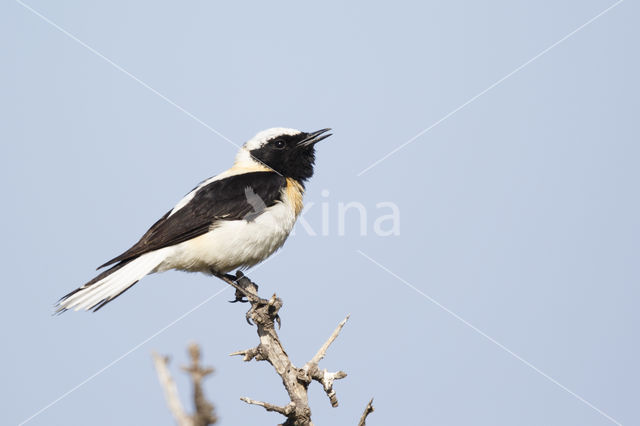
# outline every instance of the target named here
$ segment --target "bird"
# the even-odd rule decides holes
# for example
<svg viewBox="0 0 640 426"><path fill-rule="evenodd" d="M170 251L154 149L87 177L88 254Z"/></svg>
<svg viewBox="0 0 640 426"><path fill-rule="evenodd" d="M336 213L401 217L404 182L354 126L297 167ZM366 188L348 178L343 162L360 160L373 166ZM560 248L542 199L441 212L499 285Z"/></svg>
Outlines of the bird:
<svg viewBox="0 0 640 426"><path fill-rule="evenodd" d="M200 183L147 230L137 243L121 254L101 265L98 270L109 267L94 278L61 298L56 305L56 313L72 310L99 310L129 289L146 275L171 270L176 270L220 276L236 269L245 270L265 260L284 244L302 210L306 182L313 176L316 144L332 135L329 127L310 133L288 128L271 128L260 132L241 146L231 168Z"/></svg>

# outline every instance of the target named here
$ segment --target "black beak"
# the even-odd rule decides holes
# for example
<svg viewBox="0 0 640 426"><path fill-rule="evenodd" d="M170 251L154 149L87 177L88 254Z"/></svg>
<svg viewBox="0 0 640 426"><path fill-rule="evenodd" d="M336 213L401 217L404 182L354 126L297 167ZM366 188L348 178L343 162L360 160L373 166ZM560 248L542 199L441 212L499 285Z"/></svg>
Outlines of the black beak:
<svg viewBox="0 0 640 426"><path fill-rule="evenodd" d="M326 128L314 132L308 133L306 138L301 141L296 145L299 147L305 147L313 145L327 138L333 134L324 134L332 129Z"/></svg>

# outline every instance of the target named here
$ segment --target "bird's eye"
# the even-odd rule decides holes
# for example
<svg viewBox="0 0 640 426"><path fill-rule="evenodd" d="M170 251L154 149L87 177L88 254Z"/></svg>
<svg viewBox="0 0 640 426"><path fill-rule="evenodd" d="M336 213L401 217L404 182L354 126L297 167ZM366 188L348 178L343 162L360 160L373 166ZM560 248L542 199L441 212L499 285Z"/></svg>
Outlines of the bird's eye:
<svg viewBox="0 0 640 426"><path fill-rule="evenodd" d="M274 147L278 149L283 149L285 146L286 145L284 141L280 139L274 141Z"/></svg>

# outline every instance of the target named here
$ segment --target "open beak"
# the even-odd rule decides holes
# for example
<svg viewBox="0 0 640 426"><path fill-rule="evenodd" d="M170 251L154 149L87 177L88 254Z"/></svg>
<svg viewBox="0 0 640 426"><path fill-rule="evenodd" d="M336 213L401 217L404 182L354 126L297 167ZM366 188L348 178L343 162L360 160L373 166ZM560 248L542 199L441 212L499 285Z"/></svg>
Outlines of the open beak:
<svg viewBox="0 0 640 426"><path fill-rule="evenodd" d="M306 138L297 144L298 147L305 147L314 145L319 142L327 138L333 134L324 134L332 129L326 128L314 132L308 133Z"/></svg>

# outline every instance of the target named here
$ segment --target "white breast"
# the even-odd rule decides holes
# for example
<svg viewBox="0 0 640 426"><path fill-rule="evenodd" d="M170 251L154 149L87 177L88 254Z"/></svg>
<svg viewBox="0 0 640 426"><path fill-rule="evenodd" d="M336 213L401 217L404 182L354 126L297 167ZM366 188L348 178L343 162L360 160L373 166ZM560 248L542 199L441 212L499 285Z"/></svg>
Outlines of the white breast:
<svg viewBox="0 0 640 426"><path fill-rule="evenodd" d="M283 200L268 208L259 216L251 221L242 220L222 221L207 233L188 241L176 245L171 255L167 257L157 270L177 269L196 272L208 272L212 268L218 272L225 273L240 268L250 267L264 260L284 244L295 223L296 217L296 210L294 204L283 191Z"/></svg>

